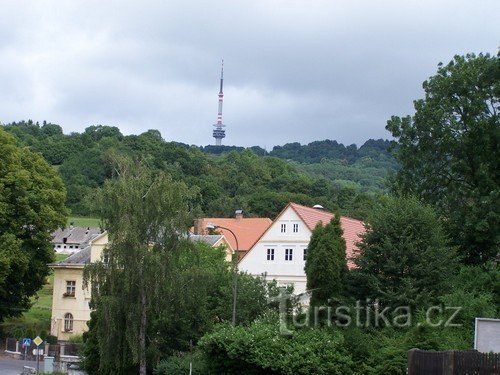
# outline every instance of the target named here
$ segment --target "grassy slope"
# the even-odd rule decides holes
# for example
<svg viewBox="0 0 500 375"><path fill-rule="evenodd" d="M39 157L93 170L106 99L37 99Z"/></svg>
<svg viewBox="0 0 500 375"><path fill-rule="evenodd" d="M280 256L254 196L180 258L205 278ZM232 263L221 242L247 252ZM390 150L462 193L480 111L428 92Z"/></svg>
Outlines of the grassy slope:
<svg viewBox="0 0 500 375"><path fill-rule="evenodd" d="M99 227L100 221L98 218L78 217L74 216L76 217L69 217L68 220L68 225L72 222L74 226L89 227Z"/></svg>

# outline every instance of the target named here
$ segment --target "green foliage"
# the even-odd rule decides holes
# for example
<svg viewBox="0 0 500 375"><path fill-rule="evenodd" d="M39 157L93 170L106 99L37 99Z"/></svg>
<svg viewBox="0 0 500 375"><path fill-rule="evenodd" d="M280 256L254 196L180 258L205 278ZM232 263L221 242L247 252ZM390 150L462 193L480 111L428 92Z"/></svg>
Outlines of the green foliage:
<svg viewBox="0 0 500 375"><path fill-rule="evenodd" d="M96 326L100 357L100 369L112 368L117 372L124 373L137 365L144 374L146 370L146 354L152 346L151 340L145 339L153 334L151 320L169 308L170 302L163 293L171 281L171 259L176 256L176 250L190 244L182 239L189 222L189 201L193 194L182 182L175 182L169 177L163 174L154 176L151 171L138 165L130 164L126 159L117 160L119 179L107 181L99 196L101 215L109 235L109 244L107 250L107 263L97 262L88 266L86 270L86 280L90 278L92 290L92 303L99 315Z"/></svg>
<svg viewBox="0 0 500 375"><path fill-rule="evenodd" d="M482 264L493 259L498 253L500 246L500 180L499 167L500 122L499 118L500 76L500 56L469 54L465 56L457 56L447 65L440 64L436 75L423 83L426 98L414 101L416 113L413 117L392 117L386 127L397 140L398 148L396 156L402 167L396 175L393 188L398 191L415 194L424 201L435 206L440 214L446 217L447 230L453 243L458 246L464 262L470 264Z"/></svg>
<svg viewBox="0 0 500 375"><path fill-rule="evenodd" d="M13 137L0 128L0 202L0 322L10 316L17 316L30 307L30 299L42 286L49 271L47 264L53 260L53 252L50 242L50 233L60 226L64 226L66 220L65 189L61 180L41 156L25 148L18 147Z"/></svg>
<svg viewBox="0 0 500 375"><path fill-rule="evenodd" d="M307 252L307 257L305 265L305 271L307 278L307 289L312 290L310 306L325 306L330 305L330 299L339 299L342 291L342 281L347 271L346 256L346 246L340 222L340 215L336 214L325 227L322 223L318 223L312 233Z"/></svg>
<svg viewBox="0 0 500 375"><path fill-rule="evenodd" d="M351 368L353 363L343 344L343 336L338 332L320 329L295 331L292 336L279 334L279 324L275 314L256 321L247 327L234 327L227 325L219 326L215 331L204 336L199 343L200 349L205 353L209 374L334 374L345 375L354 373Z"/></svg>
<svg viewBox="0 0 500 375"><path fill-rule="evenodd" d="M91 360L84 363L89 372L97 371L101 373L125 373L146 365L150 369L162 359L179 351L185 351L218 322L231 321L233 271L225 259L224 248L214 248L190 241L187 236L187 229L191 221L192 200L197 192L188 189L182 182L175 182L165 174L153 175L150 170L121 159L120 178L106 182L98 197L105 226L109 230L110 242L106 250L107 262L101 261L88 265L85 270L85 279L92 284L92 306L96 309L91 321L89 333L85 337L85 352ZM238 279L237 318L238 324L248 324L268 309L267 299L278 294L275 284L268 285L263 278L255 278L241 273Z"/></svg>
<svg viewBox="0 0 500 375"><path fill-rule="evenodd" d="M190 368L190 362L192 365L192 375L206 375L207 371L206 366L204 362L204 358L200 352L196 351L191 355L188 353L179 353L159 362L153 372L154 375L182 375L189 374Z"/></svg>
<svg viewBox="0 0 500 375"><path fill-rule="evenodd" d="M437 301L437 297L449 290L451 277L456 269L455 252L448 246L438 217L430 206L422 205L416 198L391 197L384 200L375 208L367 221L368 230L359 244L360 254L354 261L358 268L351 271L350 279L357 297L361 299L369 298L373 300L378 299L382 306L408 306L412 307L425 306Z"/></svg>
<svg viewBox="0 0 500 375"><path fill-rule="evenodd" d="M164 172L192 187L197 186L199 190L198 200L202 213L207 216L231 216L236 208L243 209L248 216L260 216L275 217L289 200L308 205L320 204L331 210L340 209L342 213L358 218L364 218L376 194L384 191L383 179L386 175L386 168L394 169L394 161L387 152L388 141L370 140L358 149L354 145L346 147L333 141L323 141L300 147L305 150L299 155L313 155L305 159L274 150L269 154L259 147L250 148L222 146L194 147L179 143L164 141L157 130L149 130L139 135L123 136L117 128L100 125L88 127L83 133L63 134L58 125L44 123L42 127L37 123L30 121L5 125L3 129L15 135L21 144L41 153L53 165L57 167L68 190L67 204L74 215L95 216L95 193L113 173L112 162L117 156L127 156L142 162L156 172Z"/></svg>

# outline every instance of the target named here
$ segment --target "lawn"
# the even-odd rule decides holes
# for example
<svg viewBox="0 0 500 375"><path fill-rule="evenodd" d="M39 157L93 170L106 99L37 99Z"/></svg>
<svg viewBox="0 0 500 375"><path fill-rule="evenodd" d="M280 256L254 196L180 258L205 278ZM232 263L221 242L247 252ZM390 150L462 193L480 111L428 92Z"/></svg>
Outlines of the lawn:
<svg viewBox="0 0 500 375"><path fill-rule="evenodd" d="M52 271L46 279L46 283L42 288L32 299L33 306L20 317L6 319L2 326L4 333L9 336L24 337L34 337L44 331L47 333L50 331L50 324L52 303L53 281L54 277ZM69 254L56 254L56 261L64 260Z"/></svg>
<svg viewBox="0 0 500 375"><path fill-rule="evenodd" d="M100 225L100 221L98 218L82 217L78 217L74 216L76 217L69 217L68 220L68 227L72 222L74 226L89 227L99 227Z"/></svg>

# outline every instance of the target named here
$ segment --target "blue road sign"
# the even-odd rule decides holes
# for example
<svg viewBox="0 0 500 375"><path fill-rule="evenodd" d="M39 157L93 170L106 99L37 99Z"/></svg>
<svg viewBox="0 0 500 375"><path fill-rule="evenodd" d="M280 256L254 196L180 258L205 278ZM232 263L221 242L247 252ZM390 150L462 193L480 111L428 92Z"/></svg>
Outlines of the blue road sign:
<svg viewBox="0 0 500 375"><path fill-rule="evenodd" d="M23 344L21 345L29 347L31 344L31 339L29 338L23 338Z"/></svg>

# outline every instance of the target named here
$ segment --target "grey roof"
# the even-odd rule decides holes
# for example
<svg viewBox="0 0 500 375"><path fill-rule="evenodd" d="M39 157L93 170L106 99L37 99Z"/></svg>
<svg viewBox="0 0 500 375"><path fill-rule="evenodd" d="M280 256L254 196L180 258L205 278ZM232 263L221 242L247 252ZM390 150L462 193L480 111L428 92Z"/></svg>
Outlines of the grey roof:
<svg viewBox="0 0 500 375"><path fill-rule="evenodd" d="M189 234L189 239L194 242L203 242L211 246L213 246L224 236L220 235L195 235Z"/></svg>
<svg viewBox="0 0 500 375"><path fill-rule="evenodd" d="M69 226L71 227L56 230L53 234L53 238L52 243L54 244L58 243L75 244L80 245L88 242L97 235L102 233L101 229L97 227L77 227Z"/></svg>
<svg viewBox="0 0 500 375"><path fill-rule="evenodd" d="M91 245L87 246L83 249L71 255L67 258L61 261L50 264L52 266L63 266L80 265L84 265L90 263L91 253Z"/></svg>

